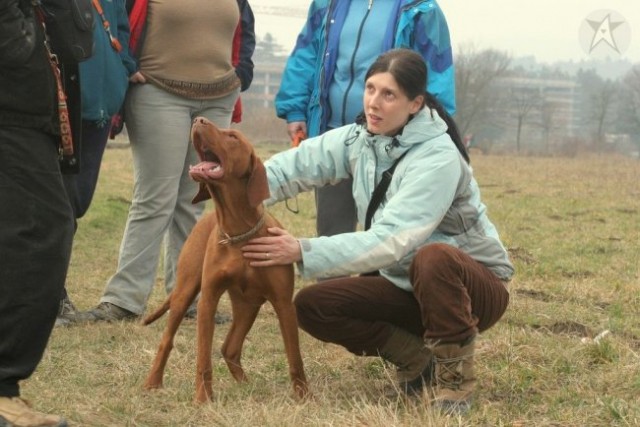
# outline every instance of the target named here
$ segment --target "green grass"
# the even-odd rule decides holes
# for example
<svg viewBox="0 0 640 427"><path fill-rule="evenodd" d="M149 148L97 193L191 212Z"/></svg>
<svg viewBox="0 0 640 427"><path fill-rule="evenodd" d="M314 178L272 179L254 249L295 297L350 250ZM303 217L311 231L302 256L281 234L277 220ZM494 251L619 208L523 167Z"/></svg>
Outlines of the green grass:
<svg viewBox="0 0 640 427"><path fill-rule="evenodd" d="M640 162L619 157L537 158L474 155L472 162L490 214L512 256L518 272L510 286L511 303L502 321L479 338L476 361L478 384L473 410L463 418L443 418L422 401L387 401L380 399L382 390L391 383L392 373L377 359L356 357L336 346L322 343L301 332L301 348L313 398L301 403L292 397L282 343L273 309L265 304L244 346L243 364L251 381L245 384L235 384L217 352L229 326L218 326L214 338L214 395L211 404L194 406L195 322L183 322L167 367L164 390L148 393L141 389L166 320L162 319L147 328L136 323L88 325L54 330L46 354L34 375L23 384L23 393L38 409L65 415L75 426L413 426L640 426ZM83 310L96 305L108 279L114 272L131 194L131 161L129 149L110 149L106 152L97 193L91 209L79 224L67 285L74 303ZM299 214L292 214L282 203L270 209L295 236L313 235L315 218L311 194L298 196ZM148 307L156 308L165 297L160 275ZM263 159L286 147L273 143L257 145ZM605 329L611 332L596 343L592 339ZM228 300L222 299L222 310L229 312ZM305 286L299 278L296 287Z"/></svg>

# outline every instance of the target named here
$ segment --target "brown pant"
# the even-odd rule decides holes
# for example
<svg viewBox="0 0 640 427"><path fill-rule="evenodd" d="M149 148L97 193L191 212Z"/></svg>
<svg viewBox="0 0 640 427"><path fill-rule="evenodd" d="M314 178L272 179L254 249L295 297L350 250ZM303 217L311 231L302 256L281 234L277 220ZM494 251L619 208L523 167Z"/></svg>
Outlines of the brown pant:
<svg viewBox="0 0 640 427"><path fill-rule="evenodd" d="M351 277L333 279L309 286L298 292L295 299L299 326L309 334L320 340L341 345L356 355L376 355L392 333L394 325L426 339L436 339L445 342L460 342L494 325L504 313L508 305L509 295L503 283L493 272L458 249L446 244L431 244L420 249L413 261L410 272L413 292L404 291L381 276Z"/></svg>

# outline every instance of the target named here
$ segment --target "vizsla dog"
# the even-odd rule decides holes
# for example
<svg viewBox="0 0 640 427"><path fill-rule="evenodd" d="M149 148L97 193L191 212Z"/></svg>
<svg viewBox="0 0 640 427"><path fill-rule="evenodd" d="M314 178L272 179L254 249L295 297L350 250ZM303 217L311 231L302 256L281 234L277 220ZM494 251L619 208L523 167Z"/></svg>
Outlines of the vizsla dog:
<svg viewBox="0 0 640 427"><path fill-rule="evenodd" d="M190 169L190 176L201 184L193 203L212 198L216 208L197 223L184 245L178 263L176 287L161 307L144 319L144 324L150 324L169 310L169 318L157 353L144 387L150 389L162 387L164 369L172 347L174 337L186 311L200 291L201 295L197 309L197 369L195 402L205 402L212 397L212 369L211 354L216 312L219 300L224 292L228 292L232 306L233 320L221 350L224 359L234 379L240 381L248 380L240 362L243 343L256 318L261 306L268 300L274 308L277 314L289 365L289 371L295 393L301 398L307 394L307 383L300 354L296 314L292 301L294 282L293 265L258 268L250 267L243 257L240 248L248 239L267 235L267 227L282 226L266 212L262 203L269 195L265 168L248 141L238 130L220 130L207 119L199 117L194 120L191 133L192 141L202 162Z"/></svg>

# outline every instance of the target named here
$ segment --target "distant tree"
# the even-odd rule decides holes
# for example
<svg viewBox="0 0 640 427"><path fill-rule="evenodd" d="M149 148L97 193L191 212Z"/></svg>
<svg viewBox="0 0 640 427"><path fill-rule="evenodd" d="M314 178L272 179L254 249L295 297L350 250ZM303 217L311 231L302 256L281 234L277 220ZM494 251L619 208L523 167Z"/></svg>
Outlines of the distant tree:
<svg viewBox="0 0 640 427"><path fill-rule="evenodd" d="M604 145L606 141L605 136L608 130L612 127L616 119L615 110L620 86L618 82L610 80L604 80L592 70L584 71L581 70L577 76L583 95L584 122L589 135L599 151L603 151L605 147Z"/></svg>
<svg viewBox="0 0 640 427"><path fill-rule="evenodd" d="M511 102L511 115L516 119L516 149L519 154L521 149L522 131L531 113L537 108L539 108L541 98L537 88L513 87L511 90L510 98Z"/></svg>
<svg viewBox="0 0 640 427"><path fill-rule="evenodd" d="M542 131L545 155L550 153L550 139L551 135L559 126L557 114L558 110L558 105L554 102L544 100L541 107L539 125Z"/></svg>
<svg viewBox="0 0 640 427"><path fill-rule="evenodd" d="M284 49L282 45L278 44L276 40L271 33L266 33L263 38L258 38L256 45L255 51L253 57L254 62L259 61L271 61L275 59L280 59L286 54Z"/></svg>
<svg viewBox="0 0 640 427"><path fill-rule="evenodd" d="M640 134L640 63L631 69L624 78L622 82L622 100L623 110L626 111L625 117L628 131L635 133Z"/></svg>
<svg viewBox="0 0 640 427"><path fill-rule="evenodd" d="M622 82L622 92L620 114L624 131L635 136L636 143L640 145L640 64L637 64L626 74Z"/></svg>
<svg viewBox="0 0 640 427"><path fill-rule="evenodd" d="M495 110L500 97L493 92L492 85L497 79L506 75L512 58L506 53L492 49L479 50L472 44L461 45L455 57L456 97L456 112L455 119L462 135L470 133L476 133L490 121L490 112Z"/></svg>

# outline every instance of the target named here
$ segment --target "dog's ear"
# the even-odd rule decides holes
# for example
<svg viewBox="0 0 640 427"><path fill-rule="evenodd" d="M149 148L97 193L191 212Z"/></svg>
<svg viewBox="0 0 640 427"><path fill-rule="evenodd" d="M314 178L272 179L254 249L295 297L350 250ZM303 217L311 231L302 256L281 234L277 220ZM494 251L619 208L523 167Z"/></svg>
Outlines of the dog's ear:
<svg viewBox="0 0 640 427"><path fill-rule="evenodd" d="M248 201L251 207L258 207L264 200L268 199L270 195L265 167L260 159L254 154L251 155L252 170L247 185L247 193Z"/></svg>
<svg viewBox="0 0 640 427"><path fill-rule="evenodd" d="M210 199L211 199L211 196L206 185L204 183L200 183L198 192L195 196L192 201L192 204L196 204L196 203Z"/></svg>

